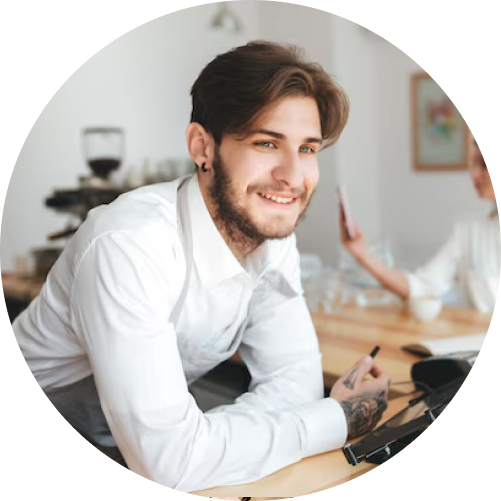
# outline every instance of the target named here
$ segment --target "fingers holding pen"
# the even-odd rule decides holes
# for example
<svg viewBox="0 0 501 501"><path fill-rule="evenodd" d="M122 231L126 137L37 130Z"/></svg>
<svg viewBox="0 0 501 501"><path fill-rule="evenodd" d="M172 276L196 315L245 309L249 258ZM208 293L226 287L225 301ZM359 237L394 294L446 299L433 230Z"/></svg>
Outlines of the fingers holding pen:
<svg viewBox="0 0 501 501"><path fill-rule="evenodd" d="M364 379L369 373L377 382L376 386L388 384L389 380L389 376L378 367L371 356L365 356L360 358L354 366L343 374L340 379L341 382L345 387L353 390L361 382L369 382Z"/></svg>
<svg viewBox="0 0 501 501"><path fill-rule="evenodd" d="M357 362L355 366L359 369L358 373L362 379L368 374L369 374L375 378L383 380L385 378L389 378L386 372L383 371L377 364L374 359L374 358L381 348L377 345L372 351L370 355L366 355L360 358Z"/></svg>

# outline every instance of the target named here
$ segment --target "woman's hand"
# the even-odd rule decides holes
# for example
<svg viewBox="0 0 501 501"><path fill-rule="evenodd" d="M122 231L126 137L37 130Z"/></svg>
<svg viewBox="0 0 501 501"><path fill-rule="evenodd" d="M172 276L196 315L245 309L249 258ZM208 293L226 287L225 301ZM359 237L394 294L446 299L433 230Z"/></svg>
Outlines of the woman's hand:
<svg viewBox="0 0 501 501"><path fill-rule="evenodd" d="M357 259L368 252L368 248L363 235L357 224L353 221L351 221L348 229L348 223L345 216L343 205L339 203L339 211L340 219L339 221L341 241L345 248Z"/></svg>

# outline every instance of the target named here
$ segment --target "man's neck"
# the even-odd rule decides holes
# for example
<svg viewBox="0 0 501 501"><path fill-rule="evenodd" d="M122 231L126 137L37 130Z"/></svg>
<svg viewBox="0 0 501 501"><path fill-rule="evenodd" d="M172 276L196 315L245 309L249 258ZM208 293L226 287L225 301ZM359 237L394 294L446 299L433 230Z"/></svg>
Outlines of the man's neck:
<svg viewBox="0 0 501 501"><path fill-rule="evenodd" d="M237 229L239 228L228 227L216 217L209 209L212 218L223 239L235 257L240 263L246 256L255 250L261 243L257 243L248 238Z"/></svg>
<svg viewBox="0 0 501 501"><path fill-rule="evenodd" d="M207 190L201 187L201 191L204 201L209 213L224 241L235 257L240 262L249 254L262 244L264 242L256 242L255 240L248 237L238 229L235 225L227 224L218 217L218 210L216 206L213 202Z"/></svg>

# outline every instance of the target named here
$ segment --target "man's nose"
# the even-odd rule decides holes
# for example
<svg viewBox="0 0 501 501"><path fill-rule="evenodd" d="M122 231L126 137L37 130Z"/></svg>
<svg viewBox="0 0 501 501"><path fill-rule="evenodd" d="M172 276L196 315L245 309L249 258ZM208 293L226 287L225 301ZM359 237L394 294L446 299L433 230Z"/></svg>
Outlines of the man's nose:
<svg viewBox="0 0 501 501"><path fill-rule="evenodd" d="M304 175L300 158L299 153L291 153L283 154L279 164L274 168L273 173L274 177L279 181L286 184L290 188L297 188L303 185L304 179Z"/></svg>

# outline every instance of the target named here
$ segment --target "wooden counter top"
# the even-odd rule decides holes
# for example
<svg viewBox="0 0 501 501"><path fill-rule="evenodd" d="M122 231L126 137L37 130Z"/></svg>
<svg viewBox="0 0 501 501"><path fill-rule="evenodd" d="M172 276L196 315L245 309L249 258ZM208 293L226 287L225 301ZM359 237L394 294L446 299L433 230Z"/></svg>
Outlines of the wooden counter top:
<svg viewBox="0 0 501 501"><path fill-rule="evenodd" d="M253 483L234 486L223 486L191 493L200 496L217 498L225 496L285 496L296 497L324 490L346 482L376 467L376 465L363 462L355 466L350 465L345 458L341 449L331 452L307 458ZM383 421L393 416L407 405L411 397L404 396L390 401L388 408L383 416Z"/></svg>
<svg viewBox="0 0 501 501"><path fill-rule="evenodd" d="M419 322L410 316L405 306L392 305L383 307L366 307L346 306L336 314L316 313L312 315L323 357L323 369L325 385L329 388L337 378L353 365L355 361L365 354L369 354L375 345L379 345L381 349L377 356L377 364L390 374L393 382L409 381L411 365L420 358L401 349L403 345L415 343L425 339L444 338L487 332L492 316L472 310L463 310L445 307L437 319L428 323Z"/></svg>

